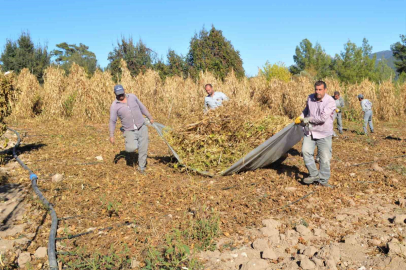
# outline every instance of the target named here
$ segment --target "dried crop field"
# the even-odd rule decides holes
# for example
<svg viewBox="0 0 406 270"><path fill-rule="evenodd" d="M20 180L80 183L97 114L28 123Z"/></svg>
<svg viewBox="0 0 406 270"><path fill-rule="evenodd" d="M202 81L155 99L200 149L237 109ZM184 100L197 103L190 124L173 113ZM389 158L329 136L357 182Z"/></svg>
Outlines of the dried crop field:
<svg viewBox="0 0 406 270"><path fill-rule="evenodd" d="M54 206L60 220L57 237L66 238L82 233L89 233L72 239L60 239L57 243L58 258L64 267L90 269L92 263L103 269L128 269L132 260L139 267L146 267L150 264L166 265L168 269L177 269L202 264L185 255L189 249L192 254L204 249L215 249L214 244L221 238L234 239L229 246L216 246L222 249L231 249L253 241L247 231L261 226L261 220L268 217L276 217L286 222L286 229L293 228L292 219L318 225L325 219L334 219L337 212L346 207L366 205L376 192L388 202L393 202L399 197L404 197L406 189L406 157L400 157L406 154L406 130L403 124L406 114L406 85L399 86L386 81L379 85L364 81L357 85L341 86L337 81L327 80L330 95L334 90L339 90L349 103L345 113L345 134L333 142L332 183L338 187L332 190L316 186L304 186L299 181L308 174L299 151L302 144L296 145L282 163L267 168L225 177L207 178L179 168L161 139L151 127L147 176L138 174L130 156L124 153L124 142L118 130L116 146L108 142L108 111L113 98L112 91L114 84L109 73L96 72L90 79L79 66L74 66L66 77L60 69L48 68L43 86L26 70L14 79L15 92L12 106L13 114L7 118L8 125L17 129L24 135L20 156L39 177L39 187ZM225 93L233 100L222 108L224 114L239 120L246 114L253 125L262 126L261 120L276 116L282 126L301 113L307 95L313 92L313 82L306 78L296 78L288 83L277 81L267 82L259 77L239 81L232 74L223 82L217 80L209 73L202 73L199 81L177 78L167 78L163 83L157 73L150 71L135 78L131 77L123 62L121 83L130 92L135 93L151 112L157 121L188 133L187 125L199 122L201 128L209 128L213 134L224 126L210 126L203 115L204 83L213 83L214 89ZM27 200L27 213L21 222L27 224L25 233L35 233L35 239L24 248L33 254L38 247L46 246L51 220L34 195L30 194ZM361 136L360 107L356 97L361 92L374 103L376 132L372 137ZM18 167L9 176L9 181L29 187L27 173ZM260 132L249 138L236 141L237 146L242 143L257 145L270 134ZM348 231L327 230L330 241L339 241ZM373 225L361 219L356 226L360 228ZM31 264L46 266L45 259L36 259ZM64 175L61 181L51 181L56 173ZM286 208L287 203L293 202L310 193L308 197ZM227 127L235 131L232 120Z"/></svg>
<svg viewBox="0 0 406 270"><path fill-rule="evenodd" d="M232 71L224 81L218 81L210 72L202 73L198 81L194 81L189 78L185 80L179 77L170 77L162 81L157 72L150 70L133 78L127 68L126 63L122 60L122 74L120 82L128 92L136 94L159 122L172 126L184 125L190 114L195 114L203 111L203 101L205 94L203 87L206 83L211 83L216 91L223 92L240 106L246 106L255 110L264 110L266 114L284 116L295 118L301 113L307 96L314 91L313 81L305 77L298 77L289 82L284 82L275 80L268 82L262 76L238 80ZM110 73L98 71L89 79L83 68L73 65L67 77L62 69L51 67L46 70L44 78L44 84L40 85L35 77L26 68L14 80L15 94L12 108L14 117L26 117L33 116L46 119L67 118L79 121L105 123L108 118L109 108L114 97L112 89L114 85ZM343 86L337 81L332 79L325 79L328 86L328 93L332 95L334 91L340 91L349 105L344 113L347 119L358 119L362 113L356 96L361 93L373 102L374 115L381 120L392 120L406 115L406 85L397 85L390 82L375 84L366 80L358 84Z"/></svg>

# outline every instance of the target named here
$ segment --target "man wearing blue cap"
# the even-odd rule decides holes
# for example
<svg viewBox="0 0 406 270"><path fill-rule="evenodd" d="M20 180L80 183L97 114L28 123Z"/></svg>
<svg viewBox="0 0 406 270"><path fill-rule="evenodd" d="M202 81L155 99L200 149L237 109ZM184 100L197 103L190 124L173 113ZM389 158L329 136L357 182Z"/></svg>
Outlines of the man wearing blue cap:
<svg viewBox="0 0 406 270"><path fill-rule="evenodd" d="M358 96L359 102L360 100L362 110L364 114L364 127L363 125L364 134L367 135L367 124L369 124L369 126L371 133L374 133L374 130L372 120L372 114L373 116L372 109L372 101L371 103L368 99L364 99L364 95L360 94Z"/></svg>
<svg viewBox="0 0 406 270"><path fill-rule="evenodd" d="M138 161L139 171L143 174L145 174L146 163L147 159L148 141L148 129L145 124L145 120L143 116L144 114L153 124L154 120L148 110L134 94L125 94L125 91L122 85L116 85L114 88L114 92L116 96L116 100L114 100L110 108L110 120L109 124L110 138L110 142L114 145L114 135L117 119L118 117L120 120L122 125L123 133L125 140L125 151L131 153L138 149Z"/></svg>

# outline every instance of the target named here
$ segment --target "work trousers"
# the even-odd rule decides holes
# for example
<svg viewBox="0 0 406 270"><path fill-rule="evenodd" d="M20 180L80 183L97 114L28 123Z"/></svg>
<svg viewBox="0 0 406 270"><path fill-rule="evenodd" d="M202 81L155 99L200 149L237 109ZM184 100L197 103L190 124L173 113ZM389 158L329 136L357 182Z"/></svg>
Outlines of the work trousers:
<svg viewBox="0 0 406 270"><path fill-rule="evenodd" d="M136 130L124 131L125 145L126 152L130 152L128 153L135 152L138 148L138 165L140 170L144 170L146 166L147 158L148 145L149 141L148 134L148 127L144 124L140 129Z"/></svg>
<svg viewBox="0 0 406 270"><path fill-rule="evenodd" d="M323 183L327 183L330 177L330 161L332 157L332 135L321 139L313 139L312 136L305 136L303 142L302 148L302 152L305 164L308 170L311 177L319 177L319 182ZM319 163L320 165L320 170L318 170L314 159L314 152L317 145L317 155L320 159Z"/></svg>
<svg viewBox="0 0 406 270"><path fill-rule="evenodd" d="M342 118L342 113L340 112L338 113L336 113L337 123L337 127L340 133L340 135L343 131Z"/></svg>
<svg viewBox="0 0 406 270"><path fill-rule="evenodd" d="M367 125L369 124L370 131L373 132L374 132L374 131L372 120L372 116L373 114L372 110L369 110L364 113L364 124L363 129L365 134L367 134Z"/></svg>

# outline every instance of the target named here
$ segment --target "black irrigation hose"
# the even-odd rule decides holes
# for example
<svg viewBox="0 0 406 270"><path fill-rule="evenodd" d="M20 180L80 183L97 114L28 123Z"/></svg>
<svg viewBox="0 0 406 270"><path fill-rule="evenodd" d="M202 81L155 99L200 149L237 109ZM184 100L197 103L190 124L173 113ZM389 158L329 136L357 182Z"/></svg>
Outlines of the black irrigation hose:
<svg viewBox="0 0 406 270"><path fill-rule="evenodd" d="M52 221L49 237L48 246L48 253L49 265L51 270L58 270L58 266L56 258L56 245L55 247L56 242L55 238L57 230L58 219L55 211L53 207L43 195L39 189L37 185L37 181L38 179L37 175L32 172L24 163L18 156L16 153L16 149L19 145L21 141L20 134L15 130L9 128L7 129L13 132L17 135L17 142L13 149L13 156L18 163L26 170L28 171L30 175L29 177L31 181L33 190L45 206L50 212L51 217Z"/></svg>

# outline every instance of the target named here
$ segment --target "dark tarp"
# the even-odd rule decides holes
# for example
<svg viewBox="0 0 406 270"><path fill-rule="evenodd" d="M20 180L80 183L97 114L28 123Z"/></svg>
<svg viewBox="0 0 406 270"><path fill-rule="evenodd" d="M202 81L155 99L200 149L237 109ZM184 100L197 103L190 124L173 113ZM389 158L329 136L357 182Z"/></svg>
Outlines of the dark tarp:
<svg viewBox="0 0 406 270"><path fill-rule="evenodd" d="M244 171L250 171L267 166L279 159L301 140L304 135L302 127L293 123L292 123L277 133L231 166L220 174L224 176ZM182 164L182 162L178 155L165 139L163 136L164 125L155 122L152 126L156 129L158 133L168 146L178 162ZM212 176L206 172L198 172L202 174Z"/></svg>
<svg viewBox="0 0 406 270"><path fill-rule="evenodd" d="M301 140L304 135L302 127L293 123L292 123L280 131L250 152L245 156L236 162L230 167L221 173L221 175L228 175L239 172L244 171L251 171L260 168L265 167L271 164L279 159Z"/></svg>

